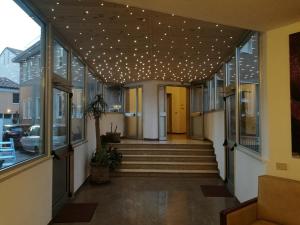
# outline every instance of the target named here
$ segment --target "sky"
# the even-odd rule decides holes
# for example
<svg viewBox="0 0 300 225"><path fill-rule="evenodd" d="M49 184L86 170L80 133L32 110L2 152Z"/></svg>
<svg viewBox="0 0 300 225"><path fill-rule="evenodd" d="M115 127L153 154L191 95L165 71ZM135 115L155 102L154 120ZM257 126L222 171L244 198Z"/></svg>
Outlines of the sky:
<svg viewBox="0 0 300 225"><path fill-rule="evenodd" d="M0 54L5 47L10 47L22 50L24 50L33 44L38 40L40 36L41 30L40 26L31 18L12 0L0 0Z"/></svg>

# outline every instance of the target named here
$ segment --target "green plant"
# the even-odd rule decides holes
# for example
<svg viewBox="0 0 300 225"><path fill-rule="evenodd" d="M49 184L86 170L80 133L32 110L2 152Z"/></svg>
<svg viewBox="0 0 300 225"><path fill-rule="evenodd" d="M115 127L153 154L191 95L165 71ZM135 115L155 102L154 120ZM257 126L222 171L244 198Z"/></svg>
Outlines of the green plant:
<svg viewBox="0 0 300 225"><path fill-rule="evenodd" d="M94 118L95 122L96 143L96 151L95 155L97 155L98 156L94 159L98 158L100 159L103 157L104 153L101 153L101 147L100 126L100 120L103 114L105 114L106 108L107 108L107 104L104 99L102 94L97 94L94 99L94 100L89 103L85 112L85 114L89 116L90 117Z"/></svg>
<svg viewBox="0 0 300 225"><path fill-rule="evenodd" d="M109 147L107 143L107 139L106 135L101 135L102 150L99 152L95 152L93 155L91 162L96 166L100 166L107 167L111 170L113 170L117 168L121 163L122 159L122 154L116 150L118 149L117 148L110 146Z"/></svg>

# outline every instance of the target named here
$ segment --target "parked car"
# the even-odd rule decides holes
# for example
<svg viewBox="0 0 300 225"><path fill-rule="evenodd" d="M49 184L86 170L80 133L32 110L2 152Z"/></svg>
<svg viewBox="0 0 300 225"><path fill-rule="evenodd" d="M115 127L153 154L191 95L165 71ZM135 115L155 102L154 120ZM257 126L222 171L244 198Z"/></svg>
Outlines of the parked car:
<svg viewBox="0 0 300 225"><path fill-rule="evenodd" d="M20 141L20 139L24 136L26 136L29 129L30 125L26 124L15 124L11 125L4 125L3 140L4 141L9 141L11 137L14 141L14 146L16 150L22 150L22 145Z"/></svg>
<svg viewBox="0 0 300 225"><path fill-rule="evenodd" d="M31 126L27 135L27 136L22 137L20 141L23 147L24 151L30 152L33 153L37 153L41 152L40 146L41 148L42 141L40 137L40 125L34 125L32 126ZM52 145L53 149L55 149L66 144L66 136L67 132L65 125L54 125L53 127L52 134L53 132Z"/></svg>

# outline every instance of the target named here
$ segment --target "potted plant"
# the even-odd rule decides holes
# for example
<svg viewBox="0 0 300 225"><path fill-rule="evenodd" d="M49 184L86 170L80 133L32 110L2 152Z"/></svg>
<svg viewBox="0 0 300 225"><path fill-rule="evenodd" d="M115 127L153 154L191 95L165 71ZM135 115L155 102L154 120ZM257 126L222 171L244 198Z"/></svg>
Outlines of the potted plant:
<svg viewBox="0 0 300 225"><path fill-rule="evenodd" d="M90 178L91 182L100 184L101 183L105 183L109 181L109 170L115 169L121 162L122 154L118 153L116 149L111 147L109 149L107 146L107 137L104 135L100 136L100 120L102 116L106 112L107 105L102 95L98 94L90 104L89 103L86 110L86 114L90 117L94 118L95 125L96 143L96 150L92 157L90 165L91 170L90 171Z"/></svg>
<svg viewBox="0 0 300 225"><path fill-rule="evenodd" d="M113 143L120 143L121 139L121 133L119 132L117 132L117 125L114 130L114 133L112 129L113 125L111 122L111 130L110 132L106 132L106 135L108 139L108 142Z"/></svg>

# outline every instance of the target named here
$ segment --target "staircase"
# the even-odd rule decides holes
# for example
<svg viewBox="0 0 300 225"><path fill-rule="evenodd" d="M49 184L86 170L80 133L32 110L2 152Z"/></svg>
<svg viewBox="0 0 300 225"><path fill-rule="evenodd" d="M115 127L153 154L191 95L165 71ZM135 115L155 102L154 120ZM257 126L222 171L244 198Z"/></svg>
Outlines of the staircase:
<svg viewBox="0 0 300 225"><path fill-rule="evenodd" d="M164 175L168 176L209 177L218 177L218 172L217 163L215 157L212 144L208 142L204 142L203 144L150 144L113 144L123 155L123 159L121 167L112 174L115 176L164 176Z"/></svg>

